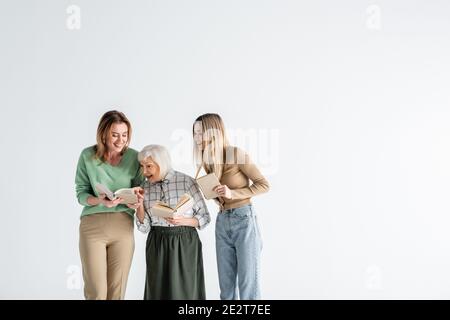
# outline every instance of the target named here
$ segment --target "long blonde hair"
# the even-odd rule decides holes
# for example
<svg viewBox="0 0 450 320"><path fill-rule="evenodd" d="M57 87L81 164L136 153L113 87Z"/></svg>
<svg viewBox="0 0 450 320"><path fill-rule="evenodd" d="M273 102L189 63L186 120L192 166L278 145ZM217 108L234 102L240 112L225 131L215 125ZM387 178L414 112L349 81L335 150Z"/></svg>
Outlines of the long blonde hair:
<svg viewBox="0 0 450 320"><path fill-rule="evenodd" d="M206 173L215 173L219 180L222 175L225 161L226 149L229 145L229 142L227 137L224 123L222 119L218 114L211 113L207 113L198 117L193 124L193 136L195 132L194 129L195 123L200 122L202 127L203 140L202 141L202 148L198 148L198 146L194 144L194 159L198 169L198 172L202 166Z"/></svg>
<svg viewBox="0 0 450 320"><path fill-rule="evenodd" d="M125 123L128 128L127 142L121 152L122 156L128 148L131 138L132 130L130 122L124 113L114 110L105 113L101 118L98 125L96 139L97 143L94 147L95 153L95 158L101 160L99 161L104 161L104 157L107 151L106 140L110 132L111 128L114 123Z"/></svg>

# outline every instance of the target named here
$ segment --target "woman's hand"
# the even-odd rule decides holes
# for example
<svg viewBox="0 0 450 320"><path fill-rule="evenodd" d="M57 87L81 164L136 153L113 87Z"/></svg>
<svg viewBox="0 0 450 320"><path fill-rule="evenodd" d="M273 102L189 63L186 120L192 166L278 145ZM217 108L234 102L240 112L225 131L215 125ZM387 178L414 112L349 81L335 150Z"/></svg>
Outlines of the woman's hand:
<svg viewBox="0 0 450 320"><path fill-rule="evenodd" d="M133 190L137 196L138 200L138 202L134 204L127 204L128 207L132 209L137 209L142 206L143 206L144 194L144 190L140 187L134 187Z"/></svg>
<svg viewBox="0 0 450 320"><path fill-rule="evenodd" d="M108 208L116 207L118 205L123 202L123 199L119 198L118 198L114 200L109 200L106 196L105 194L100 194L98 198L99 199L99 203L103 205Z"/></svg>
<svg viewBox="0 0 450 320"><path fill-rule="evenodd" d="M166 221L171 224L177 226L185 226L198 227L199 225L198 220L195 218L188 218L181 216L176 216L172 218L165 218Z"/></svg>
<svg viewBox="0 0 450 320"><path fill-rule="evenodd" d="M232 199L232 196L231 191L228 187L227 185L220 185L218 186L217 186L212 190L216 191L219 196L226 199Z"/></svg>

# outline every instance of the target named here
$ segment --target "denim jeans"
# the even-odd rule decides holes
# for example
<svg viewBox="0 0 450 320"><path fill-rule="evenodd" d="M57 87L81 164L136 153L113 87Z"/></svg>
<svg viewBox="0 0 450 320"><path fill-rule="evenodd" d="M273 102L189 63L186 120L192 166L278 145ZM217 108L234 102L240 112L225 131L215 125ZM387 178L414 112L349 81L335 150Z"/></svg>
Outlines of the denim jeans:
<svg viewBox="0 0 450 320"><path fill-rule="evenodd" d="M224 210L217 215L215 234L216 238L216 252L220 290L220 298L223 300L237 300L239 290L239 298L243 300L256 300L261 298L260 295L259 276L260 272L260 255L262 248L262 241L255 211L251 204L239 208Z"/></svg>

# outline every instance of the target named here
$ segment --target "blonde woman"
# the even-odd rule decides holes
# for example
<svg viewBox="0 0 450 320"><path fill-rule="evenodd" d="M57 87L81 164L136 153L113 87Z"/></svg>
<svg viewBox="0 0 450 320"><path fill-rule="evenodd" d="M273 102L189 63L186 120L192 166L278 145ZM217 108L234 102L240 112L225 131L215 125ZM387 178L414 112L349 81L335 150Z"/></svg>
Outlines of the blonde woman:
<svg viewBox="0 0 450 320"><path fill-rule="evenodd" d="M262 243L257 221L256 213L251 202L252 197L268 191L270 186L267 181L245 151L229 144L224 124L220 116L216 114L204 114L197 118L193 125L194 152L199 171L202 167L206 173L215 173L221 184L215 188L218 195L216 201L220 208L216 221L216 253L220 290L220 298L224 300L234 300L239 298L243 300L254 300L261 299L259 281L260 259Z"/></svg>
<svg viewBox="0 0 450 320"><path fill-rule="evenodd" d="M101 117L97 130L97 144L82 150L77 166L75 182L78 202L83 206L79 231L79 247L83 273L85 299L124 299L126 285L134 251L134 239L133 216L140 203L129 205L121 204L122 199L108 200L104 194L99 194L95 187L97 183L101 183L113 191L122 188L127 188L139 186L143 180L137 158L137 152L129 147L132 130L130 122L123 113L116 111L109 111ZM136 188L138 194L141 188Z"/></svg>
<svg viewBox="0 0 450 320"><path fill-rule="evenodd" d="M144 202L137 210L137 217L136 221L138 229L144 233L149 232L146 247L146 255L147 269L144 299L149 300L206 300L205 289L202 250L202 245L196 229L202 230L210 223L210 215L200 191L194 179L186 174L173 170L169 153L165 147L158 145L148 145L139 153L138 157L146 180L143 184ZM182 196L187 193L193 198L193 205L191 209L179 216L172 218L162 218L152 214L152 208L159 200L173 207L179 202Z"/></svg>

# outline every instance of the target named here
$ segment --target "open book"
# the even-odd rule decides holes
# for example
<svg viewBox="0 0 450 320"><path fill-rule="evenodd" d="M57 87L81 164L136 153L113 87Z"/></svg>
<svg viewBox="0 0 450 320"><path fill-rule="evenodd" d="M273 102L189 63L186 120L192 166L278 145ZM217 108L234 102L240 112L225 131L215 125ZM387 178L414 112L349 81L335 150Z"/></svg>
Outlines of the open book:
<svg viewBox="0 0 450 320"><path fill-rule="evenodd" d="M109 200L114 200L118 198L122 198L123 200L122 204L134 204L138 202L138 198L133 189L131 188L124 188L117 190L113 193L110 189L103 185L98 183L97 185L96 183L96 188L99 193L100 194L104 193Z"/></svg>
<svg viewBox="0 0 450 320"><path fill-rule="evenodd" d="M187 193L182 196L177 204L174 208L171 207L167 204L163 202L159 201L152 207L151 206L151 211L152 215L165 218L171 218L177 215L182 215L193 207L194 202L191 196Z"/></svg>
<svg viewBox="0 0 450 320"><path fill-rule="evenodd" d="M217 177L214 173L211 173L196 179L197 182L206 200L207 199L212 199L218 197L218 196L217 192L213 190L215 187L220 185L220 183Z"/></svg>

